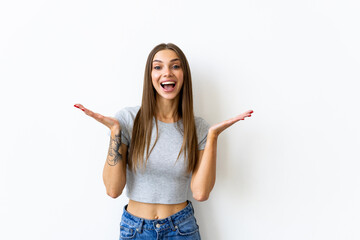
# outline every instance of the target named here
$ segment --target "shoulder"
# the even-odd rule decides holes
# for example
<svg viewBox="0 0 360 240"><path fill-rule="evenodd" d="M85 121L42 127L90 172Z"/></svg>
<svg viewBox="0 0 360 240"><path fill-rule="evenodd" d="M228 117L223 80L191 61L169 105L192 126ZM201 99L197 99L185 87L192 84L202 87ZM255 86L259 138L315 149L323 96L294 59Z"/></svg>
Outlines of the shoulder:
<svg viewBox="0 0 360 240"><path fill-rule="evenodd" d="M204 119L201 117L196 116L194 117L195 119L195 124L198 137L199 136L201 136L207 134L208 129L209 131L210 126L208 122Z"/></svg>
<svg viewBox="0 0 360 240"><path fill-rule="evenodd" d="M130 134L131 132L134 120L140 108L140 106L137 106L133 107L125 107L117 111L113 116L114 118L118 120L122 130L122 142L123 142L127 145L129 145ZM108 134L110 137L111 132L112 131L108 130Z"/></svg>
<svg viewBox="0 0 360 240"><path fill-rule="evenodd" d="M136 116L140 108L140 106L136 106L134 107L125 107L116 112L114 117L119 121L120 125L122 128L131 129Z"/></svg>
<svg viewBox="0 0 360 240"><path fill-rule="evenodd" d="M210 127L209 126L209 125L207 121L201 117L195 116L194 119L195 117L195 122L196 128Z"/></svg>
<svg viewBox="0 0 360 240"><path fill-rule="evenodd" d="M198 142L198 148L199 150L203 150L205 147L206 142L207 138L208 131L210 127L210 126L207 121L206 122L203 118L195 116L195 121L196 131Z"/></svg>

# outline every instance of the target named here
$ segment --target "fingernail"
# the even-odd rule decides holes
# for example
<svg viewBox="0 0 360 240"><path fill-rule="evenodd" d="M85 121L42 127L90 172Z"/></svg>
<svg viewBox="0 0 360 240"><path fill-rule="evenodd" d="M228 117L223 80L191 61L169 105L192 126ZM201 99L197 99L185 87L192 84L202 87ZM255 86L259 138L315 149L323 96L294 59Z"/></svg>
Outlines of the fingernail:
<svg viewBox="0 0 360 240"><path fill-rule="evenodd" d="M86 110L82 108L81 110L84 111Z"/></svg>
<svg viewBox="0 0 360 240"><path fill-rule="evenodd" d="M79 108L77 105L74 105L74 107Z"/></svg>

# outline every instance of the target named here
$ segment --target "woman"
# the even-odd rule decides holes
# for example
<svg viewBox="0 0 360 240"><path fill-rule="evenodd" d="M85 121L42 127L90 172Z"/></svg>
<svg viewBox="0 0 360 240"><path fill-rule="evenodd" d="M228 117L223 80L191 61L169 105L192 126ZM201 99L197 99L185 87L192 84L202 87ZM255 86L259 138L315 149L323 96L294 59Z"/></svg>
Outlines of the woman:
<svg viewBox="0 0 360 240"><path fill-rule="evenodd" d="M119 111L114 118L95 113L80 104L74 104L87 114L108 127L111 135L108 154L103 173L103 179L108 195L115 198L121 195L126 184L129 202L124 208L120 228L120 239L200 239L199 227L194 216L194 212L191 202L186 199L189 185L194 199L198 201L206 201L215 183L217 138L221 132L236 122L250 116L253 111L249 110L238 116L210 127L202 118L195 117L193 113L192 87L190 69L186 58L180 48L170 43L157 45L150 53L147 60L145 72L142 102L140 107L125 108Z"/></svg>

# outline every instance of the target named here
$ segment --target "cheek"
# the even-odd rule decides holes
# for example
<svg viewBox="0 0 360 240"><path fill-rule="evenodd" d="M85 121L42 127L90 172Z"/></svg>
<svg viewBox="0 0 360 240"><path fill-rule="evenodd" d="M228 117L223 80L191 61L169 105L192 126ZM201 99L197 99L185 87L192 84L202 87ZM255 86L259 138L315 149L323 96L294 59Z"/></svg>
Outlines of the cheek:
<svg viewBox="0 0 360 240"><path fill-rule="evenodd" d="M153 84L157 82L158 77L156 76L158 75L152 72L151 74L152 82Z"/></svg>
<svg viewBox="0 0 360 240"><path fill-rule="evenodd" d="M152 71L151 75L152 79L156 81L157 79L158 81L158 79L161 75L161 73L154 71Z"/></svg>

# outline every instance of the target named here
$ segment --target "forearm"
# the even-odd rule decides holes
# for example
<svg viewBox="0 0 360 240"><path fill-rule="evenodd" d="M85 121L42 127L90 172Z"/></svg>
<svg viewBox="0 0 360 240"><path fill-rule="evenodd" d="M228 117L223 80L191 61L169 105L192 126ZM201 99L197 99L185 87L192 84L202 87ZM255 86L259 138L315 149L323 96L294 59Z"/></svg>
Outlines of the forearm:
<svg viewBox="0 0 360 240"><path fill-rule="evenodd" d="M112 197L115 198L121 195L122 191L125 186L126 182L126 163L125 165L126 154L123 153L123 148L121 148L121 140L120 129L115 131L111 131L110 143L107 158L104 166L103 173L103 178L104 184L106 188L107 194Z"/></svg>
<svg viewBox="0 0 360 240"><path fill-rule="evenodd" d="M195 175L192 180L191 187L193 194L195 199L201 201L207 200L215 184L216 176L216 166L217 144L217 135L213 134L209 131L207 139L206 145L201 158L201 161Z"/></svg>

